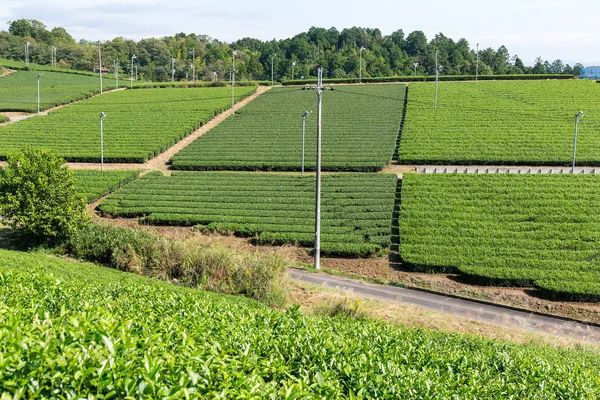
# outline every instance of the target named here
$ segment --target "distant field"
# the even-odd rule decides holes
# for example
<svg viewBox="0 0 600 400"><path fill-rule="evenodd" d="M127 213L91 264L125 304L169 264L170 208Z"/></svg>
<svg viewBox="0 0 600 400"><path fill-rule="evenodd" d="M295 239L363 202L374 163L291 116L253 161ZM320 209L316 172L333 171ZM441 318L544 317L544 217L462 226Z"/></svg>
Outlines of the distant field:
<svg viewBox="0 0 600 400"><path fill-rule="evenodd" d="M445 271L458 271L478 282L506 285L535 286L547 295L574 300L600 301L600 176L585 175L443 175L405 174L403 179L399 222L400 230L400 255L405 262L420 270Z"/></svg>
<svg viewBox="0 0 600 400"><path fill-rule="evenodd" d="M74 101L84 99L100 92L98 76L91 76L52 72L44 72L40 82L40 105L42 110ZM14 111L33 112L37 111L37 78L40 71L17 71L9 75L0 78L0 111ZM107 78L103 82L103 90L111 90L115 88L115 81Z"/></svg>
<svg viewBox="0 0 600 400"><path fill-rule="evenodd" d="M68 161L100 162L100 139L99 116L101 112L106 112L107 116L104 120L104 150L105 162L143 162L162 152L230 106L231 102L231 88L199 88L197 89L149 89L108 93L52 112L47 116L38 116L0 128L0 158L4 158L8 151L20 149L24 146L49 148ZM238 100L254 92L256 87L241 87L235 89Z"/></svg>
<svg viewBox="0 0 600 400"><path fill-rule="evenodd" d="M86 71L66 68L52 67L49 65L38 64L30 62L27 68L24 61L19 61L10 59L0 58L0 65L12 69L23 70L29 68L29 70L41 71L58 72L63 73L85 75L98 77L98 73L90 71Z"/></svg>
<svg viewBox="0 0 600 400"><path fill-rule="evenodd" d="M295 175L231 173L211 173L175 172L171 177L163 176L159 173L151 173L119 190L101 203L100 210L115 216L137 217L143 216L142 221L147 223L169 225L203 225L206 229L222 232L230 232L249 237L257 237L260 242L266 244L298 243L311 248L314 242L314 206L315 178ZM396 175L346 175L324 176L322 194L322 249L324 254L365 256L389 247L396 192Z"/></svg>
<svg viewBox="0 0 600 400"><path fill-rule="evenodd" d="M173 157L173 167L177 169L212 170L281 170L300 171L302 163L302 112L314 111L307 119L306 130L305 157L307 170L315 170L316 144L317 94L312 90L302 90L298 87L287 87L270 90L240 110L237 115L228 119ZM405 89L405 85L365 85L361 86L339 86L333 91L323 91L323 171L378 171L390 162L393 156L400 127Z"/></svg>
<svg viewBox="0 0 600 400"><path fill-rule="evenodd" d="M106 171L80 170L74 170L73 172L76 179L76 189L79 194L85 197L88 203L92 203L101 197L117 189L126 183L136 179L141 171Z"/></svg>
<svg viewBox="0 0 600 400"><path fill-rule="evenodd" d="M406 164L480 164L567 165L571 160L573 148L574 115L582 109L586 115L581 121L578 139L577 164L600 165L600 85L594 82L573 80L561 81L543 81L442 82L439 86L438 111L433 110L435 83L410 84L406 120L399 148L399 162Z"/></svg>

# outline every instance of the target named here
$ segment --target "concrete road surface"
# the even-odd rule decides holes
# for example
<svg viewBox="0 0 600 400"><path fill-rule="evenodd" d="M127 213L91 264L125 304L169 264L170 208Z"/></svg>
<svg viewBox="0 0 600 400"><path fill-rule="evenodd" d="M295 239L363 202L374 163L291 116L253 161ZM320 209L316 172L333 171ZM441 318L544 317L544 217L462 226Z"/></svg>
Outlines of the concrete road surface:
<svg viewBox="0 0 600 400"><path fill-rule="evenodd" d="M290 278L296 281L350 292L360 296L403 304L419 306L429 310L455 315L485 322L570 338L600 343L600 327L579 322L517 310L511 308L472 301L416 290L387 285L378 285L339 277L327 274L313 273L298 269L289 269Z"/></svg>

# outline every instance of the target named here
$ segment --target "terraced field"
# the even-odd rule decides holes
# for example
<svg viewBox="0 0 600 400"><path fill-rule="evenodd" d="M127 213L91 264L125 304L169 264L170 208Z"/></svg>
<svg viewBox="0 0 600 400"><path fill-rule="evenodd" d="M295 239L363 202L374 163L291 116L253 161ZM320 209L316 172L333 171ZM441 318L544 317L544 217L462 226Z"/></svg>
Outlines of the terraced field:
<svg viewBox="0 0 600 400"><path fill-rule="evenodd" d="M257 170L300 171L302 164L302 114L306 111L315 111L308 117L306 127L305 158L307 170L314 170L316 157L316 119L317 101L315 91L288 87L270 90L239 111L235 117L231 117L173 157L172 164L175 169L204 170ZM405 85L364 85L360 86L341 86L332 91L325 91L323 103L323 171L378 171L390 162L394 153L401 121L405 89Z"/></svg>
<svg viewBox="0 0 600 400"><path fill-rule="evenodd" d="M242 236L255 237L260 243L267 244L298 243L309 248L314 242L314 206L315 178L292 175L271 174L174 172L170 177L158 173L151 173L119 190L101 203L100 210L113 216L142 217L143 222L154 224L179 225L201 225L207 229L222 232L233 232ZM395 175L328 175L323 177L322 202L322 253L327 254L365 256L389 247L397 181Z"/></svg>
<svg viewBox="0 0 600 400"><path fill-rule="evenodd" d="M104 162L142 163L165 150L230 106L231 102L231 88L218 88L170 89L148 89L108 93L52 112L47 116L38 116L0 128L0 158L4 158L7 152L20 149L25 146L48 148L68 161L91 162L100 162L99 114L106 111L107 116L104 120ZM254 92L256 87L241 87L235 89L238 100Z"/></svg>
<svg viewBox="0 0 600 400"><path fill-rule="evenodd" d="M399 148L399 162L406 164L430 164L453 165L457 164L568 165L571 160L573 148L574 115L582 109L586 116L581 120L578 141L577 161L579 165L600 165L600 104L597 100L600 96L600 85L590 81L567 80L563 81L501 81L479 82L442 82L439 86L438 110L434 112L433 105L435 83L410 84L406 120Z"/></svg>
<svg viewBox="0 0 600 400"><path fill-rule="evenodd" d="M183 288L85 263L57 259L38 254L27 254L0 250L0 375L4 397L49 398L59 393L88 398L182 398L187 397L218 398L392 398L429 399L452 398L468 399L529 398L584 400L600 397L599 363L597 354L578 350L557 350L535 345L517 345L470 336L390 326L376 321L304 316L292 307L284 313L243 298L212 294Z"/></svg>
<svg viewBox="0 0 600 400"><path fill-rule="evenodd" d="M458 271L475 282L499 285L535 286L546 295L569 300L600 301L600 176L587 175L442 175L405 174L402 184L400 215L400 254L403 260L418 270L439 271Z"/></svg>
<svg viewBox="0 0 600 400"><path fill-rule="evenodd" d="M44 72L40 82L40 106L42 110L84 99L100 92L98 76L92 76L52 72ZM37 78L39 71L17 71L9 75L0 78L0 111L14 111L37 112ZM114 90L116 83L114 79L104 78L103 83L103 90Z"/></svg>
<svg viewBox="0 0 600 400"><path fill-rule="evenodd" d="M101 197L119 188L125 184L135 179L139 176L140 171L109 171L75 170L73 171L76 181L76 191L87 199L89 205Z"/></svg>

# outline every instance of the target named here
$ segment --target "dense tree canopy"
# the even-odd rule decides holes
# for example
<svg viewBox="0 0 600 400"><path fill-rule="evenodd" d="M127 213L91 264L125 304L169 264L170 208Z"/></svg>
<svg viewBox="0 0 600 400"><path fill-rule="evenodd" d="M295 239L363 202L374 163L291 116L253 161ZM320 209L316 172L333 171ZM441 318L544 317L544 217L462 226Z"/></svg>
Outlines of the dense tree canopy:
<svg viewBox="0 0 600 400"><path fill-rule="evenodd" d="M241 79L270 79L272 64L275 80L292 79L292 63L295 78L316 76L316 69L323 66L326 77L349 78L359 76L361 65L363 77L376 76L411 75L415 73L414 64L417 74L435 74L435 55L438 51L438 61L444 68L442 73L450 75L475 74L477 53L464 38L456 41L440 33L429 41L423 31L414 31L407 35L400 29L386 36L378 29L354 27L341 30L312 27L307 31L288 39L265 41L245 37L232 43L224 43L204 35L178 33L173 36L143 39L138 42L120 37L102 43L103 63L112 70L114 60L118 59L120 72L130 74L132 57L135 53L139 74L143 80L168 81L171 75L171 59L176 59L176 80L191 79L193 69L197 79L214 79L215 73L219 78L228 79L231 71L233 50L237 50L236 63L237 76ZM97 42L75 41L64 28L57 27L49 31L43 23L36 20L21 19L9 22L9 30L0 32L0 57L24 60L24 44L29 40L31 61L42 64L50 64L51 47L56 46L58 66L92 71L98 63ZM579 64L575 69L559 60L550 63L539 58L533 67L526 67L517 55L511 56L507 48L503 46L497 49L487 48L479 50L479 74L561 73L578 73Z"/></svg>

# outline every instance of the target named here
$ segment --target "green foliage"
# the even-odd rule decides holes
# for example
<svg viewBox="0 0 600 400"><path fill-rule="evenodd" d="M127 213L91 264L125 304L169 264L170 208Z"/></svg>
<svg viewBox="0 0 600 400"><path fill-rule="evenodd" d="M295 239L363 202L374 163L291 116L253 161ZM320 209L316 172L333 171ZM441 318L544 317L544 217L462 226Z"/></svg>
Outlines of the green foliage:
<svg viewBox="0 0 600 400"><path fill-rule="evenodd" d="M68 161L91 162L100 162L99 114L106 111L107 116L104 120L104 162L116 162L141 163L164 151L226 109L231 106L231 88L199 88L197 89L174 89L170 90L156 89L125 91L109 93L54 111L47 116L36 117L0 128L0 158L8 151L20 148L24 145L43 145ZM255 91L255 87L241 87L236 89L238 99L245 97Z"/></svg>
<svg viewBox="0 0 600 400"><path fill-rule="evenodd" d="M101 197L114 191L127 183L136 179L139 175L140 171L105 171L83 170L73 170L73 174L76 180L76 188L78 193L86 199L89 205Z"/></svg>
<svg viewBox="0 0 600 400"><path fill-rule="evenodd" d="M0 123L8 122L10 119L7 117L3 115L0 115Z"/></svg>
<svg viewBox="0 0 600 400"><path fill-rule="evenodd" d="M292 88L276 88L262 95L231 117L178 153L171 160L174 169L207 170L258 170L299 171L302 165L302 114L306 111L315 111L306 119L305 162L306 170L314 170L316 166L316 143L317 97L315 91ZM391 161L399 132L405 89L405 85L367 85L339 87L332 91L325 91L323 95L323 142L322 169L328 171L379 171Z"/></svg>
<svg viewBox="0 0 600 400"><path fill-rule="evenodd" d="M516 345L469 336L395 327L374 321L303 316L293 307L282 313L245 299L194 291L88 264L0 250L0 392L21 398L49 398L54 397L93 398L294 398L471 399L526 398L561 399L592 399L600 397L599 364L597 355L576 350L558 350L532 345Z"/></svg>
<svg viewBox="0 0 600 400"><path fill-rule="evenodd" d="M600 192L600 177L577 175L442 175L405 174L402 184L402 197L399 220L400 230L400 254L404 262L419 270L432 271L457 271L476 283L485 284L539 287L546 296L581 301L600 301L600 215L597 211Z"/></svg>
<svg viewBox="0 0 600 400"><path fill-rule="evenodd" d="M6 222L26 235L36 238L53 240L67 237L73 233L83 220L87 219L86 207L84 199L76 193L75 182L71 172L64 164L64 160L58 158L48 150L34 150L26 149L21 153L9 154L7 166L0 171L0 217Z"/></svg>
<svg viewBox="0 0 600 400"><path fill-rule="evenodd" d="M88 76L51 72L45 72L40 81L40 108L44 110L56 106L87 98L100 92L98 76ZM0 78L0 111L14 111L33 112L37 111L37 81L38 71L19 71ZM115 88L115 81L107 78L103 80L103 90L111 90Z"/></svg>
<svg viewBox="0 0 600 400"><path fill-rule="evenodd" d="M313 310L316 315L321 315L331 317L335 317L340 316L349 318L363 319L369 317L359 300L351 301L347 299L342 299L344 300L331 301L320 304Z"/></svg>
<svg viewBox="0 0 600 400"><path fill-rule="evenodd" d="M255 253L244 254L213 246L201 246L191 241L170 240L150 232L91 224L87 224L70 238L62 250L67 254L90 261L103 263L117 269L177 282L186 286L223 293L244 295L274 306L282 306L287 298L287 289L284 282L285 268L283 260L277 256L261 256Z"/></svg>
<svg viewBox="0 0 600 400"><path fill-rule="evenodd" d="M100 204L99 210L112 215L130 217L143 215L142 222L166 225L201 225L208 230L254 237L259 243L276 245L288 243L311 247L314 242L314 208L315 176L268 174L174 172L172 176L163 176L159 173L151 173L123 187ZM397 178L393 175L377 175L345 174L324 176L322 182L322 250L324 254L332 254L354 256L367 256L389 247Z"/></svg>
<svg viewBox="0 0 600 400"><path fill-rule="evenodd" d="M597 133L600 129L599 106L596 100L600 94L600 86L590 81L554 81L477 82L447 83L439 85L438 108L435 112L433 106L435 83L411 84L409 88L406 122L403 130L398 153L400 164L460 164L565 165L571 161L573 150L573 134L576 112L583 110L586 114L580 123L578 140L577 163L584 165L598 165L600 161L600 143L597 139Z"/></svg>

